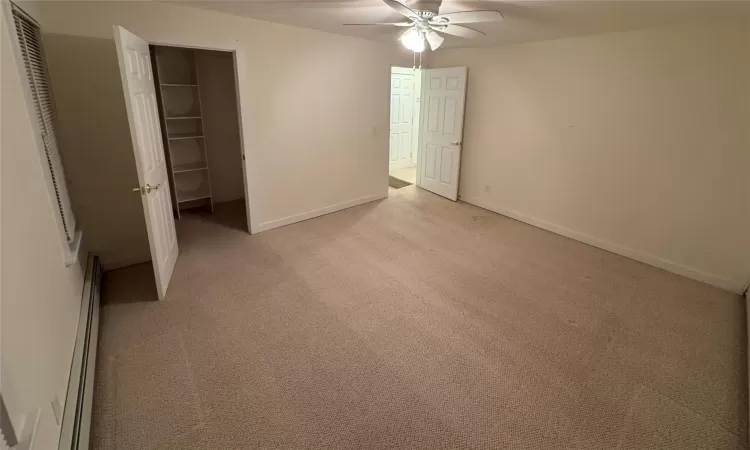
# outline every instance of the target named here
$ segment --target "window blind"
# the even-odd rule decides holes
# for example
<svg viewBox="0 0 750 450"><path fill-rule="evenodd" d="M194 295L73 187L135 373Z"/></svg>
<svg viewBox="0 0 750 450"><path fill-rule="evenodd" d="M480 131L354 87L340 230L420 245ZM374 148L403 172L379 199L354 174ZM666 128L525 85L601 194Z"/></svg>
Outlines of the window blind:
<svg viewBox="0 0 750 450"><path fill-rule="evenodd" d="M55 110L51 92L47 67L45 62L40 30L37 24L14 5L13 10L13 15L22 57L29 83L36 114L46 155L47 162L54 187L57 203L68 242L72 242L74 238L76 225L67 188L62 159L59 153L55 132Z"/></svg>

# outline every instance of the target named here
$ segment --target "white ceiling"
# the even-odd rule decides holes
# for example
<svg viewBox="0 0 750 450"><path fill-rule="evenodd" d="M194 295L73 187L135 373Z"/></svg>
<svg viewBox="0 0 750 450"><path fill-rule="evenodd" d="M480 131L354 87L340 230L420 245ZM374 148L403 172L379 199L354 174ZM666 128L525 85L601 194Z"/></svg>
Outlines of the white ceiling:
<svg viewBox="0 0 750 450"><path fill-rule="evenodd" d="M598 0L578 1L556 0L543 1L443 0L440 13L476 9L501 11L506 20L496 23L473 24L469 26L487 34L481 38L469 39L447 36L444 48L487 46L650 27L672 23L701 20L705 21L742 16L750 21L750 1L611 0ZM196 2L179 2L195 7L263 20L386 42L395 42L402 29L386 27L344 27L343 23L361 22L400 21L403 17L378 0L347 0L343 1L299 0L258 0L230 1L208 0ZM403 2L408 6L412 1L407 0Z"/></svg>

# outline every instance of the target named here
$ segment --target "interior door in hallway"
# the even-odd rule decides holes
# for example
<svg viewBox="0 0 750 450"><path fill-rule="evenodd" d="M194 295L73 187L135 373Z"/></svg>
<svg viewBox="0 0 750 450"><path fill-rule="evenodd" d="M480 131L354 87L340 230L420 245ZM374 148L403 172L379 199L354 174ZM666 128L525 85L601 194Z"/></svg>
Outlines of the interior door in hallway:
<svg viewBox="0 0 750 450"><path fill-rule="evenodd" d="M414 95L415 74L413 69L393 67L391 74L391 101L390 124L389 170L404 168L411 166L411 157L413 146L413 135Z"/></svg>
<svg viewBox="0 0 750 450"><path fill-rule="evenodd" d="M460 167L467 71L465 67L423 70L421 103L422 107L421 117L419 159L417 184L423 188L455 201L458 196L458 182Z"/></svg>
<svg viewBox="0 0 750 450"><path fill-rule="evenodd" d="M164 298L171 278L178 254L178 248L167 173L167 168L160 127L155 88L148 43L144 40L121 27L114 25L114 34L135 160L139 185L135 190L141 195L158 295L160 299Z"/></svg>

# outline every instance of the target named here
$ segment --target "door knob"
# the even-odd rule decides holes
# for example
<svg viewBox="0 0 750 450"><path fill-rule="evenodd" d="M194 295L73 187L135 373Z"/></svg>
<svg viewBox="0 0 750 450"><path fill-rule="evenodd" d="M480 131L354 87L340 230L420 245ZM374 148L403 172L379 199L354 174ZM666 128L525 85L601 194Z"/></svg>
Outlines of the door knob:
<svg viewBox="0 0 750 450"><path fill-rule="evenodd" d="M133 188L132 191L135 192L141 192L142 195L151 192L151 190L155 190L159 188L160 185L158 184L154 186L149 185L151 184L145 184L147 185L137 188Z"/></svg>
<svg viewBox="0 0 750 450"><path fill-rule="evenodd" d="M459 141L454 141L453 140L452 145L458 146L462 143Z"/></svg>

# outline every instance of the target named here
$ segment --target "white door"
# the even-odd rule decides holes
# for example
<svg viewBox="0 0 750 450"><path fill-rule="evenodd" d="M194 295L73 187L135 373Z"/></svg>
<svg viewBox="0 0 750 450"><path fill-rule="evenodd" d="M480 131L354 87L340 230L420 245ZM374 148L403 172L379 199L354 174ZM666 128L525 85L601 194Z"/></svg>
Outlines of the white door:
<svg viewBox="0 0 750 450"><path fill-rule="evenodd" d="M391 102L390 125L389 170L411 167L412 144L413 140L414 88L415 75L413 69L393 68L391 75Z"/></svg>
<svg viewBox="0 0 750 450"><path fill-rule="evenodd" d="M117 52L138 177L150 248L159 299L164 299L178 255L178 248L167 173L167 169L160 128L155 89L148 43L142 39L121 27L114 25L114 32Z"/></svg>
<svg viewBox="0 0 750 450"><path fill-rule="evenodd" d="M423 70L422 84L420 142L419 147L418 186L455 201L458 196L458 181L460 169L461 150L467 71L465 67L433 69Z"/></svg>

